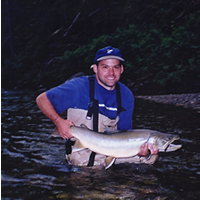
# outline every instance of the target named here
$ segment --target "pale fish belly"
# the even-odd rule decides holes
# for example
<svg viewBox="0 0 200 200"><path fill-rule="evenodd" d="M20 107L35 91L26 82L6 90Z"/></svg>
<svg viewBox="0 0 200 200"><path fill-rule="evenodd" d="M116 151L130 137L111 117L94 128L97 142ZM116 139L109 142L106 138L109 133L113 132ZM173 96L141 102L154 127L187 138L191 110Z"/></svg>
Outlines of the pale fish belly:
<svg viewBox="0 0 200 200"><path fill-rule="evenodd" d="M132 141L127 140L125 141L121 140L114 141L110 139L104 140L103 138L102 140L98 139L90 141L82 139L81 143L87 148L88 148L93 151L98 153L101 154L118 158L127 157L131 157L136 155L139 153L141 145L145 143L145 141Z"/></svg>

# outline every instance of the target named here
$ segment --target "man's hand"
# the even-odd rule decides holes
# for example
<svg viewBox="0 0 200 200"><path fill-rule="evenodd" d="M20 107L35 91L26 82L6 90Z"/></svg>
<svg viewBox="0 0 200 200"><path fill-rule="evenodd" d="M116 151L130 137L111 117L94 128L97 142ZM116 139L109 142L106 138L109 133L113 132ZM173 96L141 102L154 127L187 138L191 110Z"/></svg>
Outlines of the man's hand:
<svg viewBox="0 0 200 200"><path fill-rule="evenodd" d="M143 144L140 148L140 152L138 154L139 156L143 156L148 157L149 155L149 149L151 154L152 155L157 154L159 151L159 149L154 150L153 147L152 143L151 145L150 143L149 148L148 150L148 143L147 142Z"/></svg>
<svg viewBox="0 0 200 200"><path fill-rule="evenodd" d="M69 139L69 138L73 137L73 136L70 131L70 127L75 125L74 124L72 121L63 119L64 118L60 118L56 121L55 125L56 124L58 131L59 135L63 138L65 139Z"/></svg>

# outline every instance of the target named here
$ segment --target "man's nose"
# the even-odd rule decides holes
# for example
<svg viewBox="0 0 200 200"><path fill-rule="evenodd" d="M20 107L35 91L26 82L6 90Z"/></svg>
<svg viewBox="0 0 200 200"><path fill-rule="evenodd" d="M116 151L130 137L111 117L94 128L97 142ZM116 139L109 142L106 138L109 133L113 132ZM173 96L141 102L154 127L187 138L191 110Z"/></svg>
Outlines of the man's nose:
<svg viewBox="0 0 200 200"><path fill-rule="evenodd" d="M114 74L114 69L111 67L109 70L109 74L112 74L110 75Z"/></svg>

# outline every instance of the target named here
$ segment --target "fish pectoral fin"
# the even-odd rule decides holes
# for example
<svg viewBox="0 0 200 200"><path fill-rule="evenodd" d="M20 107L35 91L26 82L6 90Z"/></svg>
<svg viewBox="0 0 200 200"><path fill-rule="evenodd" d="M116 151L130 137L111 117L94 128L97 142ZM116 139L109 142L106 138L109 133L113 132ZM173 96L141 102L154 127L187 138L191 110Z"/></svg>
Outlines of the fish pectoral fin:
<svg viewBox="0 0 200 200"><path fill-rule="evenodd" d="M121 131L118 130L110 127L106 127L104 131L104 133L109 134L117 133Z"/></svg>
<svg viewBox="0 0 200 200"><path fill-rule="evenodd" d="M108 157L105 159L105 163L106 163L105 169L107 169L115 162L116 158L114 157L110 157L112 156Z"/></svg>
<svg viewBox="0 0 200 200"><path fill-rule="evenodd" d="M78 140L77 140L74 145L72 152L76 152L84 149L86 148L88 147L86 147Z"/></svg>

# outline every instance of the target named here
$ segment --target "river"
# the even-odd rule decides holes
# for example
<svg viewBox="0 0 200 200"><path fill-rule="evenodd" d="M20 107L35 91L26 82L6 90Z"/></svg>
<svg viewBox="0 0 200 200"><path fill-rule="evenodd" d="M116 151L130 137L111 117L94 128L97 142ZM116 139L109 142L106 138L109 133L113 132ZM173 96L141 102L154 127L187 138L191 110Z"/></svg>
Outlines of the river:
<svg viewBox="0 0 200 200"><path fill-rule="evenodd" d="M56 126L40 112L35 103L35 99L39 92L23 91L14 91L2 90L1 93L1 191L2 200L47 199L57 199L61 200L70 199L139 199L153 199L158 200L163 199L199 199L200 193L200 114L189 109L167 105L155 103L140 99L136 99L133 120L133 128L146 128L180 135L180 139L177 143L182 144L182 148L174 152L166 153L159 153L159 159L154 165L136 164L125 164L114 165L107 170L84 167L72 167L68 166L65 160L65 153L64 140L60 138L52 138L51 133Z"/></svg>

